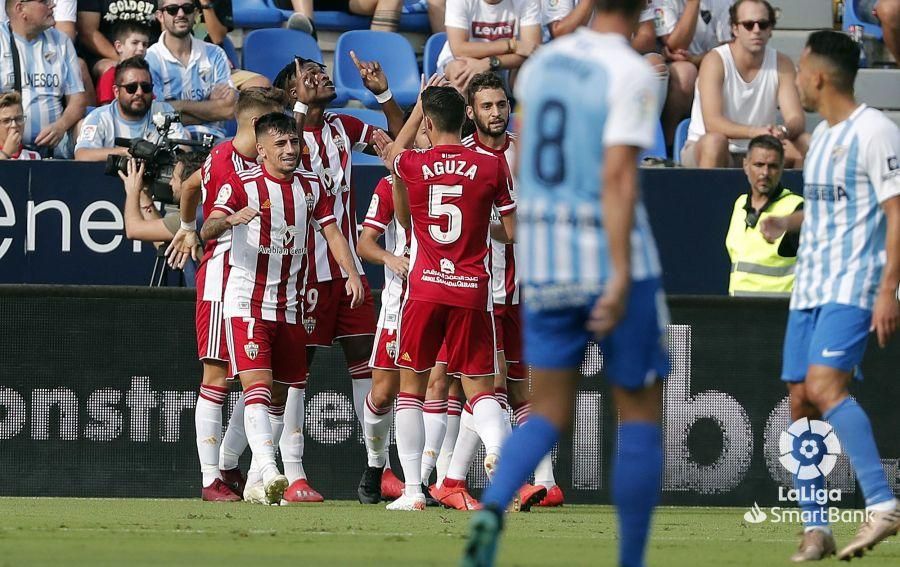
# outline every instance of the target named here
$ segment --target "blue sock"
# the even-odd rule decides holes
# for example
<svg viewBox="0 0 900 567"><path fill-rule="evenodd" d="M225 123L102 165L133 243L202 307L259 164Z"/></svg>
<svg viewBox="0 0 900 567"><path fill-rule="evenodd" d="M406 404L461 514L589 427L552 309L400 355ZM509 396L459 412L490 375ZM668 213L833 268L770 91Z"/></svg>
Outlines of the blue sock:
<svg viewBox="0 0 900 567"><path fill-rule="evenodd" d="M528 421L522 426L515 429L502 447L499 466L490 486L483 493L482 504L495 506L502 511L506 509L516 493L535 469L543 457L548 453L559 438L560 432L545 418L532 414Z"/></svg>
<svg viewBox="0 0 900 567"><path fill-rule="evenodd" d="M653 509L659 501L662 472L662 453L661 430L658 424L639 422L625 422L618 428L618 445L612 473L612 499L617 509L619 532L619 565L623 567L643 567L644 555Z"/></svg>
<svg viewBox="0 0 900 567"><path fill-rule="evenodd" d="M828 527L827 510L827 495L824 491L825 487L825 478L822 476L818 476L812 479L800 480L796 474L793 478L794 488L801 492L801 496L799 504L804 522L804 528L819 527ZM826 495L822 500L822 504L817 503L815 498L820 490L823 492L819 496Z"/></svg>
<svg viewBox="0 0 900 567"><path fill-rule="evenodd" d="M894 498L883 469L869 419L864 411L853 398L847 397L840 403L825 413L823 417L832 425L841 444L842 449L848 456L868 506L885 502Z"/></svg>

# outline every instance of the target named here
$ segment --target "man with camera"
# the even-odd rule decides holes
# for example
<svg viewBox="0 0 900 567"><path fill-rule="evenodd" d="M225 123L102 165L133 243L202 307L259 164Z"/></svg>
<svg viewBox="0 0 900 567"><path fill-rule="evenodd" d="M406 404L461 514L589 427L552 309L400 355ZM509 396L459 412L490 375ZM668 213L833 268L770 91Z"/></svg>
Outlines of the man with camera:
<svg viewBox="0 0 900 567"><path fill-rule="evenodd" d="M153 100L153 86L148 63L142 57L133 57L124 60L116 66L114 91L116 99L108 105L99 107L92 111L84 121L75 149L75 159L81 161L103 161L110 155L128 156L128 148L115 145L115 138L133 139L142 138L156 144L161 139L153 120L154 114L175 115L175 109L167 103ZM181 124L176 122L171 124L168 133L170 138L184 139L189 137Z"/></svg>

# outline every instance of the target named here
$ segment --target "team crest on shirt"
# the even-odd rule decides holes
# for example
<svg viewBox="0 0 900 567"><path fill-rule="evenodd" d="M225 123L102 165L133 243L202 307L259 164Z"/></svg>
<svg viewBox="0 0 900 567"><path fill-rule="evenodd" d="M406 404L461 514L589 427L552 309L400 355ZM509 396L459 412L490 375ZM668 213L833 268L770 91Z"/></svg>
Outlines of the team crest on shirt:
<svg viewBox="0 0 900 567"><path fill-rule="evenodd" d="M846 157L847 152L847 148L843 146L837 145L833 147L831 153L831 157L832 161L837 162L841 160L842 158Z"/></svg>
<svg viewBox="0 0 900 567"><path fill-rule="evenodd" d="M335 134L333 138L334 143L337 148L340 152L345 150L345 146L343 138L339 135Z"/></svg>
<svg viewBox="0 0 900 567"><path fill-rule="evenodd" d="M244 347L245 352L247 356L250 360L255 360L258 355L259 351L259 345L252 341L249 341Z"/></svg>
<svg viewBox="0 0 900 567"><path fill-rule="evenodd" d="M897 156L889 156L887 159L887 166L889 171L895 171L900 169L900 163Z"/></svg>
<svg viewBox="0 0 900 567"><path fill-rule="evenodd" d="M397 344L396 339L388 342L385 346L387 354L392 360L395 359L397 352Z"/></svg>
<svg viewBox="0 0 900 567"><path fill-rule="evenodd" d="M447 274L455 274L455 267L454 263L450 260L443 257L440 261L440 269L442 273Z"/></svg>
<svg viewBox="0 0 900 567"><path fill-rule="evenodd" d="M315 203L315 198L313 194L309 193L305 194L305 199L308 211L312 211Z"/></svg>
<svg viewBox="0 0 900 567"><path fill-rule="evenodd" d="M43 54L43 57L47 63L52 64L54 63L57 57L57 55L55 51L48 51Z"/></svg>
<svg viewBox="0 0 900 567"><path fill-rule="evenodd" d="M310 334L314 331L317 322L315 318L310 316L303 319L302 323L307 333Z"/></svg>

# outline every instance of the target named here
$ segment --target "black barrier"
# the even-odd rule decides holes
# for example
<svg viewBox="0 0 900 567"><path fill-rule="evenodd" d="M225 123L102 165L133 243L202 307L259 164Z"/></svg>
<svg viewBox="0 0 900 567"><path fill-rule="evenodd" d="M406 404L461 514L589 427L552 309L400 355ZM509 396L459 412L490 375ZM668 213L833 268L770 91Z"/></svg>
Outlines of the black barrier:
<svg viewBox="0 0 900 567"><path fill-rule="evenodd" d="M0 495L25 496L197 497L201 488L192 418L199 378L193 323L193 294L187 290L21 286L0 286L0 449ZM789 486L788 472L779 464L779 437L789 423L784 387L778 379L787 304L783 301L677 297L670 300L673 324L667 329L673 368L665 387L664 430L666 462L662 501L673 504L741 505L778 503L779 485ZM314 486L328 498L352 499L366 459L360 429L353 412L350 379L338 349L317 354L307 395L305 468ZM615 422L602 379L586 377L578 399L573 441L561 443L556 452L557 477L570 502L609 502L608 474L614 447ZM897 492L900 416L895 410L900 388L896 379L900 345L896 339L887 351L871 345L863 366L867 381L854 392L871 417L892 488ZM831 488L842 488L844 506L860 503L846 459L842 456L828 478ZM594 349L588 353L582 370L592 375L602 368L602 356ZM476 459L469 484L482 487L485 477Z"/></svg>
<svg viewBox="0 0 900 567"><path fill-rule="evenodd" d="M55 161L46 163L24 162L5 162L0 169L0 283L97 284L139 285L148 282L154 263L149 247L125 240L121 211L124 194L119 179L102 176L102 164L77 162ZM663 265L665 290L671 294L726 294L730 269L724 241L735 197L747 188L745 175L739 170L643 169L640 174L643 194ZM364 217L375 185L387 171L378 166L353 167L358 219ZM373 288L381 288L384 274L379 266L365 265ZM800 171L785 172L784 184L799 192L802 184Z"/></svg>

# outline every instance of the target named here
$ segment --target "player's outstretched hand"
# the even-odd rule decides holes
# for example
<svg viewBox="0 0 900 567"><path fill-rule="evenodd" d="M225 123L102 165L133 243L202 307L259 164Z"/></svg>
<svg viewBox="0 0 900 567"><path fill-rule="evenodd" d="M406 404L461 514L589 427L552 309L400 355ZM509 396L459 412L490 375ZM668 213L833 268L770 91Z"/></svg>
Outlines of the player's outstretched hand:
<svg viewBox="0 0 900 567"><path fill-rule="evenodd" d="M376 129L373 134L372 139L377 154L382 160L386 168L393 174L393 140L387 133L380 129Z"/></svg>
<svg viewBox="0 0 900 567"><path fill-rule="evenodd" d="M385 259L385 265L394 273L403 279L406 279L409 271L409 258L391 255Z"/></svg>
<svg viewBox="0 0 900 567"><path fill-rule="evenodd" d="M879 292L874 305L873 312L872 322L870 330L876 333L879 346L882 348L886 347L892 336L900 324L900 302L897 297L896 290L885 290Z"/></svg>
<svg viewBox="0 0 900 567"><path fill-rule="evenodd" d="M200 239L195 230L187 230L180 228L175 235L165 252L168 259L169 266L173 268L182 269L189 258L193 258L196 262L200 260Z"/></svg>
<svg viewBox="0 0 900 567"><path fill-rule="evenodd" d="M350 50L350 57L360 73L361 78L365 87L375 95L379 95L388 90L388 80L381 67L377 61L369 62L359 60L354 51Z"/></svg>
<svg viewBox="0 0 900 567"><path fill-rule="evenodd" d="M779 216L767 216L760 221L760 230L765 240L770 243L774 243L779 238L784 235L788 227L788 221L787 217Z"/></svg>
<svg viewBox="0 0 900 567"><path fill-rule="evenodd" d="M259 212L248 206L227 217L226 219L230 226L234 227L243 224L247 224L259 215Z"/></svg>
<svg viewBox="0 0 900 567"><path fill-rule="evenodd" d="M345 286L346 291L346 295L351 296L351 309L354 309L362 305L364 298L364 288L361 279L357 274L349 277Z"/></svg>
<svg viewBox="0 0 900 567"><path fill-rule="evenodd" d="M594 306L587 324L588 330L594 333L597 338L601 339L610 333L622 318L625 313L629 287L629 281L618 278L613 278L608 281L603 294L597 301Z"/></svg>

